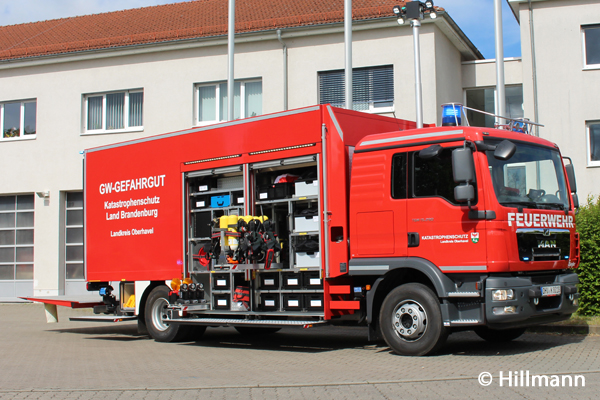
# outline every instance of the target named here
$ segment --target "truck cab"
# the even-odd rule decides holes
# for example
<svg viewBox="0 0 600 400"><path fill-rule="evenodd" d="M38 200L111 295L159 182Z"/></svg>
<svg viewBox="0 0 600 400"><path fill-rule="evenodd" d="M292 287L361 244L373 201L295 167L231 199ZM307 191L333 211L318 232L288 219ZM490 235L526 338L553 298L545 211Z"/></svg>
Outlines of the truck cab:
<svg viewBox="0 0 600 400"><path fill-rule="evenodd" d="M350 189L350 274L357 276L379 275L367 297L372 303L369 323L378 327L388 342L396 342L399 350L425 342L426 330L439 332L433 335L443 342L446 331L469 328L488 338L516 336L524 331L523 326L568 318L577 308L577 275L571 270L579 263L579 244L574 222L575 205L559 150L554 144L534 136L502 130L474 127L440 127L369 136L360 141L354 152ZM381 314L390 295L395 296L390 316ZM403 295L398 295L393 280L408 282ZM441 322L433 326L431 314L441 313ZM426 303L435 304L437 299L439 306L428 313ZM414 305L416 312L405 304Z"/></svg>

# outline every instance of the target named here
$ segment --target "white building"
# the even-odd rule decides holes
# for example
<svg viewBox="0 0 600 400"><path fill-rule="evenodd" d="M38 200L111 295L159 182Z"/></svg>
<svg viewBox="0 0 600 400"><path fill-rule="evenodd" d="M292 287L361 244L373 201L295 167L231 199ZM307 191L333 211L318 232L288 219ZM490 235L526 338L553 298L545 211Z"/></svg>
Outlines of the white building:
<svg viewBox="0 0 600 400"><path fill-rule="evenodd" d="M34 295L78 294L85 291L85 269L83 264L82 149L223 121L226 114L227 42L227 0L204 0L27 24L0 27L0 122L3 132L0 141L0 158L6 174L0 182L0 298ZM539 133L558 143L577 165L580 193L596 192L592 183L595 163L600 166L600 114L594 97L600 85L598 31L589 19L600 12L579 12L578 7L599 7L596 1L533 1L537 98L533 94L528 1L509 0L522 24L523 59L506 60L507 103L512 116L535 118L546 125ZM280 0L260 0L237 3L235 62L236 119L322 103L342 104L344 100L343 79L344 59L343 0L324 2ZM354 108L415 120L412 28L398 25L391 8L402 0L354 0L353 58L355 95ZM441 103L463 100L467 105L494 111L495 68L492 60L485 60L448 14L440 10L438 19L425 19L420 31L425 123L440 122ZM556 62L556 41L564 52L581 52L570 63ZM569 9L572 14L582 21L568 25L558 19L562 9ZM585 47L583 39L597 43ZM558 105L572 112L556 111ZM559 72L561 79L551 79Z"/></svg>

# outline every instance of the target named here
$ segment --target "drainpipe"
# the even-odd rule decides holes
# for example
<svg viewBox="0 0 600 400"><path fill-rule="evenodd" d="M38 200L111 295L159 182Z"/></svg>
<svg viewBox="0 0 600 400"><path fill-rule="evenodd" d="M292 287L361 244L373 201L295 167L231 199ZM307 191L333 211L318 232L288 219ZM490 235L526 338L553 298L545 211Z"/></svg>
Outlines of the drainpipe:
<svg viewBox="0 0 600 400"><path fill-rule="evenodd" d="M534 31L533 11L532 6L531 0L528 0L529 16L530 41L531 47L532 76L533 86L534 113L534 122L539 122L538 105L537 75L536 59L535 54ZM535 126L535 135L539 137L539 130L538 126Z"/></svg>
<svg viewBox="0 0 600 400"><path fill-rule="evenodd" d="M281 33L281 29L277 29L277 35L278 41L282 44L283 48L283 82L284 80L283 89L283 95L284 111L288 111L288 61L287 46L282 39Z"/></svg>

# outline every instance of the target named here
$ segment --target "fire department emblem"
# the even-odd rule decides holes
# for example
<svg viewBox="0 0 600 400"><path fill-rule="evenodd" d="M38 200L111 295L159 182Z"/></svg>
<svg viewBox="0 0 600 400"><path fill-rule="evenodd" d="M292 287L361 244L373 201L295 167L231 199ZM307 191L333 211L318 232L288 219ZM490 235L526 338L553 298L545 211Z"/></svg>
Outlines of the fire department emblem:
<svg viewBox="0 0 600 400"><path fill-rule="evenodd" d="M471 235L471 241L476 244L479 240L479 232L472 232Z"/></svg>

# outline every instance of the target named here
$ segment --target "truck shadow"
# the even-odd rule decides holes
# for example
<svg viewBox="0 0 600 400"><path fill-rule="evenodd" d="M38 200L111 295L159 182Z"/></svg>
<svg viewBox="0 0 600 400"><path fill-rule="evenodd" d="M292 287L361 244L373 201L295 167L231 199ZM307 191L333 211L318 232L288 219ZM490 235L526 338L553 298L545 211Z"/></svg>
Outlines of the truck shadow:
<svg viewBox="0 0 600 400"><path fill-rule="evenodd" d="M501 343L496 343L488 342L480 338L473 331L457 332L450 335L446 344L436 355L473 356L502 356L532 353L571 344L578 343L584 340L586 336L580 335L567 335L553 334L531 333L527 332L519 338L509 342Z"/></svg>
<svg viewBox="0 0 600 400"><path fill-rule="evenodd" d="M244 336L229 328L208 329L203 337L194 342L182 344L190 346L234 348L241 348L261 350L306 352L310 353L325 352L346 349L362 349L380 352L392 352L385 342L368 342L365 328L322 327L313 329L309 331L286 328L277 333L263 336ZM527 333L520 338L508 343L493 343L487 342L480 338L473 332L465 331L450 335L444 347L433 356L478 356L487 357L493 355L514 355L531 353L580 342L584 340L585 336L579 335L562 335Z"/></svg>
<svg viewBox="0 0 600 400"><path fill-rule="evenodd" d="M242 335L233 328L221 327L209 327L203 336L197 339L167 345L197 347L224 348L232 349L241 348L245 349L290 352L313 353L329 352L346 349L362 349L372 351L393 353L384 341L368 342L366 327L345 327L327 326L309 329L282 328L279 332L265 335ZM444 347L431 357L454 355L452 356L505 356L532 353L581 342L585 339L585 335L567 335L559 334L527 333L512 342L504 343L494 343L486 342L470 330L450 335ZM116 325L54 329L47 331L57 333L66 333L86 335L85 339L121 342L152 339L146 335L138 334L136 324Z"/></svg>

